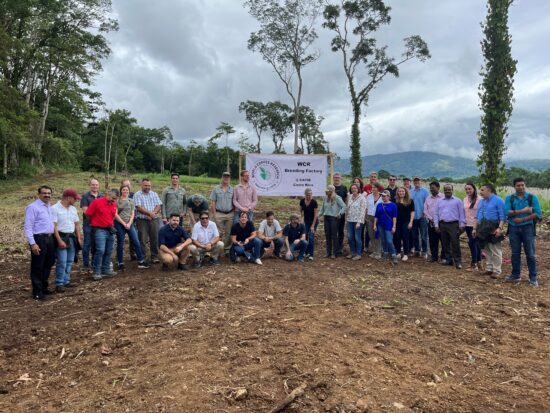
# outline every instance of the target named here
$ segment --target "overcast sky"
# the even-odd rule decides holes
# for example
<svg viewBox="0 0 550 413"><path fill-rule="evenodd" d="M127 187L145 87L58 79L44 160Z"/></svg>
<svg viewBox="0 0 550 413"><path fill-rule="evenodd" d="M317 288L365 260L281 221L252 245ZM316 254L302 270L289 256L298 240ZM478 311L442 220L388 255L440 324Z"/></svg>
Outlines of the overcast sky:
<svg viewBox="0 0 550 413"><path fill-rule="evenodd" d="M113 10L120 23L120 31L108 35L112 52L95 84L110 109L123 108L130 110L142 126L150 127L169 126L177 140L185 146L192 139L203 143L223 120L231 124L240 132L244 130L254 142L254 135L238 108L240 102L247 100L291 102L273 71L260 55L247 50L249 34L259 28L238 0L113 0ZM476 134L479 127L478 90L482 60L480 42L482 35L480 23L486 17L485 0L444 1L438 0L392 0L385 3L392 6L392 24L380 33L380 42L386 42L395 56L400 55L402 38L414 34L421 35L428 43L433 58L424 63L410 62L402 66L399 79L388 78L371 94L369 107L363 112L361 127L361 153L366 155L414 150L423 150L475 158L479 149ZM547 45L550 38L550 0L516 0L510 11L510 29L513 37L512 50L514 58L518 60L518 72L515 79L515 105L509 129L507 158L550 158L550 59ZM319 38L315 45L321 54L319 60L305 68L303 103L325 118L322 128L332 150L344 158L349 157L349 134L352 116L340 54L330 51L331 33L319 27ZM272 150L269 135L263 138L265 150ZM292 151L292 137L288 138L286 149ZM238 132L231 143L236 146Z"/></svg>

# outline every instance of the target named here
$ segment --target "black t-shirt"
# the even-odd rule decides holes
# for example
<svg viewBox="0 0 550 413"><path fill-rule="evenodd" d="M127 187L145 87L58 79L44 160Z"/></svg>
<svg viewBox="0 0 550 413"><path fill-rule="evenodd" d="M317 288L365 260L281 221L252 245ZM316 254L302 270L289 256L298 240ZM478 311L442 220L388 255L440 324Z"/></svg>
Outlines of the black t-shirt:
<svg viewBox="0 0 550 413"><path fill-rule="evenodd" d="M393 189L388 186L387 188L384 188L390 192L390 198L391 202L397 203L396 202L396 195L398 187L397 186L394 188Z"/></svg>
<svg viewBox="0 0 550 413"><path fill-rule="evenodd" d="M414 202L413 203L411 199L411 203L408 206L401 203L397 203L397 222L398 224L411 222L410 221L410 214L415 211Z"/></svg>
<svg viewBox="0 0 550 413"><path fill-rule="evenodd" d="M306 206L305 199L301 199L303 200L300 200L300 207L304 214L304 222L310 223L310 225L313 221L314 217L314 209L318 209L318 204L316 200L312 199L309 204L309 205Z"/></svg>
<svg viewBox="0 0 550 413"><path fill-rule="evenodd" d="M243 242L256 230L253 223L251 221L247 221L247 222L244 228L242 227L241 226L239 222L235 223L232 227L230 235L233 236L235 235L237 241Z"/></svg>
<svg viewBox="0 0 550 413"><path fill-rule="evenodd" d="M347 187L344 185L338 185L340 186L335 186L335 190L336 194L340 196L344 202L345 204L347 200L348 191Z"/></svg>
<svg viewBox="0 0 550 413"><path fill-rule="evenodd" d="M305 235L306 233L306 229L304 224L300 223L295 227L293 227L290 223L285 226L285 227L283 231L283 235L288 237L289 244L293 243L296 239L300 239L304 233Z"/></svg>

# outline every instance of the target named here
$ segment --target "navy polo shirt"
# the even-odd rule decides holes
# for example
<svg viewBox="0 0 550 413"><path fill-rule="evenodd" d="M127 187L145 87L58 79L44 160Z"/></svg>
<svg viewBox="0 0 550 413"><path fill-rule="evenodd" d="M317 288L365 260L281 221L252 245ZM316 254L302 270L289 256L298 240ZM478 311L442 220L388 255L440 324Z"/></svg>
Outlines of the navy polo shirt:
<svg viewBox="0 0 550 413"><path fill-rule="evenodd" d="M306 234L306 229L304 224L300 223L295 227L293 227L290 223L285 226L285 227L283 231L283 235L288 237L289 244L293 243L296 239L301 239L302 235Z"/></svg>
<svg viewBox="0 0 550 413"><path fill-rule="evenodd" d="M168 224L166 224L160 229L159 234L159 244L164 245L170 249L175 247L179 244L185 241L190 238L189 234L179 225L174 229Z"/></svg>

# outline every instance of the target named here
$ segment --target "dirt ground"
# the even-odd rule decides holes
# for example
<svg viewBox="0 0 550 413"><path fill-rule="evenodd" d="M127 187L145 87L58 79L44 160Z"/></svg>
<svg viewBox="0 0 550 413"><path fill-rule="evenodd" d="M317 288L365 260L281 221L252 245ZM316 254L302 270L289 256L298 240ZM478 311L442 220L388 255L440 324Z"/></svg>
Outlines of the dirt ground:
<svg viewBox="0 0 550 413"><path fill-rule="evenodd" d="M534 290L525 280L514 286L488 277L414 259L395 267L369 259L355 262L341 258L331 260L320 258L300 265L266 257L263 266L230 263L189 272L161 272L159 266L138 271L134 263L116 278L96 282L74 270L78 287L42 303L30 298L29 261L27 251L15 247L1 258L0 275L0 412L269 412L294 389L305 384L305 391L284 412L376 412L380 411L465 412L550 412L550 325L549 264L550 237L548 233L538 237L538 256L541 286ZM318 231L317 257L322 256L324 244Z"/></svg>

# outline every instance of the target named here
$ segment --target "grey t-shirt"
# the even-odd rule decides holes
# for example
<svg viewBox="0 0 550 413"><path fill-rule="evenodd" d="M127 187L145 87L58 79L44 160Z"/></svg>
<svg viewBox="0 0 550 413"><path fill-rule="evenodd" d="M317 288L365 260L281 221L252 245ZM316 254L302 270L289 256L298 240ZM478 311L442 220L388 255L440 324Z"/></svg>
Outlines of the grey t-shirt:
<svg viewBox="0 0 550 413"><path fill-rule="evenodd" d="M277 220L273 220L273 225L269 226L268 227L267 220L263 220L260 224L259 229L259 231L264 233L263 234L267 237L275 237L277 233L278 232L282 231L282 228L280 224Z"/></svg>
<svg viewBox="0 0 550 413"><path fill-rule="evenodd" d="M135 204L133 200L131 199L123 200L118 198L117 203L117 212L120 217L126 223L128 223L131 217L132 211L136 210L135 209Z"/></svg>

